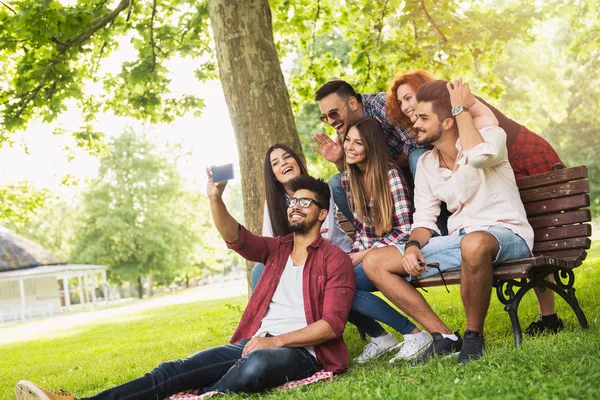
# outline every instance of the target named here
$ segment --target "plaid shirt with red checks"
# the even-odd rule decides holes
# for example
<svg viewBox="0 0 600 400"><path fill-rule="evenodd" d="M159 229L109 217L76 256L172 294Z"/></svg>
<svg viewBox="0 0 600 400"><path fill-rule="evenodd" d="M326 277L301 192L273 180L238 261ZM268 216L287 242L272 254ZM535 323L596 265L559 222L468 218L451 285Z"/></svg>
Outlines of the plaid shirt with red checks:
<svg viewBox="0 0 600 400"><path fill-rule="evenodd" d="M353 210L354 220L354 224L356 228L351 252L357 252L380 247L406 242L409 236L412 219L412 210L406 182L402 173L398 171L395 166L391 165L388 174L393 202L394 206L393 211L393 219L392 230L384 234L384 236L377 236L371 222L370 216L366 218L364 222L359 219L357 214ZM349 180L347 172L341 173L341 182L346 194L349 204L353 204ZM371 198L367 213L371 215L371 209L376 200Z"/></svg>
<svg viewBox="0 0 600 400"><path fill-rule="evenodd" d="M551 144L542 137L529 130L525 127L521 125L519 133L515 141L508 150L508 158L516 178L534 175L545 172L549 172L555 164L563 164L557 153Z"/></svg>
<svg viewBox="0 0 600 400"><path fill-rule="evenodd" d="M304 305L307 325L322 320L326 321L335 333L335 338L314 346L318 365L328 371L339 373L345 371L348 366L348 353L342 334L351 306L355 291L355 275L351 260L341 249L319 235L317 239L307 248L308 255L304 267L302 282ZM293 248L294 234L273 238L254 235L240 224L240 234L237 243L227 243L228 248L232 249L249 261L259 262L265 265L264 270L243 314L239 324L230 341L232 343L238 343L243 339L251 338L258 330L267 312L287 261Z"/></svg>
<svg viewBox="0 0 600 400"><path fill-rule="evenodd" d="M401 153L409 154L416 146L415 139L408 129L401 125L395 125L389 120L386 107L386 93L383 92L379 93L361 95L364 109L364 115L368 117L372 117L378 120L382 128L383 134L387 144L388 153L393 160L397 159Z"/></svg>

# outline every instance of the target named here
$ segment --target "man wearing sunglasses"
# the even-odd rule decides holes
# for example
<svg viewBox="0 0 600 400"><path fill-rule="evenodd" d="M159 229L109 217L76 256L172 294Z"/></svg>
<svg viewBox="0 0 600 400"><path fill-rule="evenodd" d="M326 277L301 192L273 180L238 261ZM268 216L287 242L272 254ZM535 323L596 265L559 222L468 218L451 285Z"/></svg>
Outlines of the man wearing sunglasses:
<svg viewBox="0 0 600 400"><path fill-rule="evenodd" d="M363 117L373 117L380 123L387 146L389 156L399 167L404 168L408 166L408 155L416 146L413 136L404 126L393 124L388 118L386 106L386 93L358 94L350 84L342 80L333 80L326 83L315 92L315 99L319 104L322 113L320 117L322 122L331 126L336 130L337 136L335 142L324 132L315 133L313 137L314 144L312 148L327 160L335 164L339 171L344 171L344 155L342 141L351 123L356 120ZM334 194L334 200L339 209L349 221L353 221L353 217L348 205L341 183L340 174L336 174L330 179L329 183Z"/></svg>
<svg viewBox="0 0 600 400"><path fill-rule="evenodd" d="M140 378L100 393L91 399L136 399L140 400L163 399L180 392L194 390L202 394L210 391L253 392L309 377L319 370L341 373L347 369L348 353L342 335L354 294L355 280L353 267L349 257L340 249L321 237L320 228L328 213L330 192L327 183L305 175L295 178L291 185L295 193L288 201L288 218L292 233L284 237L260 237L249 232L230 215L222 199L227 181L213 183L210 167L208 173L208 194L214 223L229 248L237 252L248 260L266 264L261 278L228 345L220 346L201 351L185 359L163 363L151 372ZM20 381L15 389L17 400L75 400L74 396L66 392L53 392L27 381Z"/></svg>

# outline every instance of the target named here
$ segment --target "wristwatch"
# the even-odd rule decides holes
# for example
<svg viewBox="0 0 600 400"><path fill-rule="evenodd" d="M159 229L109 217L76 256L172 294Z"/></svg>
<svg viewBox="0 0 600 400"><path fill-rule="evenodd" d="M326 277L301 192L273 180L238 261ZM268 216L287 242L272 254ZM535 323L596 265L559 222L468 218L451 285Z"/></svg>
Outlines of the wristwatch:
<svg viewBox="0 0 600 400"><path fill-rule="evenodd" d="M467 107L463 107L462 105L458 104L459 105L454 105L452 108L452 116L456 116L460 114L461 112L466 111L464 112L469 112L469 108Z"/></svg>

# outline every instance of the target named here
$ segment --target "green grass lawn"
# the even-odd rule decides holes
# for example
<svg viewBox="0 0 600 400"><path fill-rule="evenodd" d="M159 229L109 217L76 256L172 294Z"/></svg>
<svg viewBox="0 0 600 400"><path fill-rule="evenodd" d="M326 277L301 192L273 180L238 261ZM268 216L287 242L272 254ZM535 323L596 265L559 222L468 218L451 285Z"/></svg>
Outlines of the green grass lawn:
<svg viewBox="0 0 600 400"><path fill-rule="evenodd" d="M597 324L600 314L600 295L597 290L600 279L600 240L595 240L585 263L576 270L577 295L590 324L590 329L582 330L570 308L559 297L557 307L566 327L565 332L526 340L519 350L513 348L512 329L506 313L494 296L486 324L486 356L481 360L459 368L455 359L434 361L416 368L400 363L390 365L387 361L391 356L362 365L351 363L349 372L328 383L321 383L283 392L267 392L252 396L233 396L229 398L316 398L356 399L377 398L387 399L430 398L546 398L567 399L599 398L600 366L600 331ZM13 388L18 379L28 379L46 387L71 391L80 397L90 396L100 391L138 377L164 361L183 357L205 348L226 343L235 328L246 301L245 297L223 300L208 301L158 308L72 330L61 336L0 346L0 399L14 399ZM431 289L425 297L451 328L464 330L464 317L457 286L452 286L448 295L443 288ZM528 295L519 309L523 327L538 316L534 295ZM345 336L352 358L360 353L363 345L355 328L348 325Z"/></svg>

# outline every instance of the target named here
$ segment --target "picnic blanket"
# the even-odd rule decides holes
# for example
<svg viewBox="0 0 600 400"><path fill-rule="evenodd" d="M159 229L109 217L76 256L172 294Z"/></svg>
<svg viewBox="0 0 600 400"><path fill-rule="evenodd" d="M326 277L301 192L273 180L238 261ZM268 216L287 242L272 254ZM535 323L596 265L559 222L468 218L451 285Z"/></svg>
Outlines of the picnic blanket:
<svg viewBox="0 0 600 400"><path fill-rule="evenodd" d="M279 386L274 389L277 390L285 390L298 387L303 386L317 382L322 381L329 381L333 379L335 375L331 372L325 371L320 371L309 377L301 380L293 381L288 382ZM225 393L217 391L211 391L199 395L197 394L179 394L171 396L168 400L201 400L206 399L215 395L220 394L224 395Z"/></svg>

